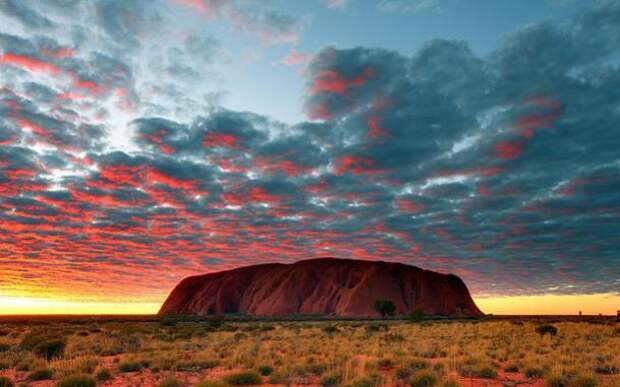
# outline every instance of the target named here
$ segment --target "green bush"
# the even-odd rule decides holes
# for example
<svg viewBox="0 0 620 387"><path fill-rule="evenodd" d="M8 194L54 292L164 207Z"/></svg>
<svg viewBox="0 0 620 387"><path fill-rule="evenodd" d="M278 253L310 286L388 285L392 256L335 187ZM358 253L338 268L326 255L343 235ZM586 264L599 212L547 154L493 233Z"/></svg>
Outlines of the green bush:
<svg viewBox="0 0 620 387"><path fill-rule="evenodd" d="M373 324L369 324L366 328L366 332L367 334L371 334L375 332L384 331L388 332L387 331L389 330L389 326L386 324L382 324L377 323Z"/></svg>
<svg viewBox="0 0 620 387"><path fill-rule="evenodd" d="M594 367L594 372L600 374L607 375L611 375L620 373L620 369L617 367L613 365L609 364L600 364Z"/></svg>
<svg viewBox="0 0 620 387"><path fill-rule="evenodd" d="M515 363L510 363L504 367L504 371L512 373L520 371L518 365L514 364Z"/></svg>
<svg viewBox="0 0 620 387"><path fill-rule="evenodd" d="M35 345L33 352L38 355L48 360L62 356L65 348L65 342L57 339L47 340L42 341Z"/></svg>
<svg viewBox="0 0 620 387"><path fill-rule="evenodd" d="M424 320L425 316L425 315L424 311L420 308L416 308L414 312L409 315L409 319L414 322L418 322Z"/></svg>
<svg viewBox="0 0 620 387"><path fill-rule="evenodd" d="M140 362L122 361L124 362L119 363L118 368L119 372L124 373L141 371L144 367Z"/></svg>
<svg viewBox="0 0 620 387"><path fill-rule="evenodd" d="M49 339L49 337L35 332L28 332L22 339L20 343L20 347L25 350L33 350L36 345L48 339Z"/></svg>
<svg viewBox="0 0 620 387"><path fill-rule="evenodd" d="M438 381L437 377L434 373L427 371L420 371L412 376L409 383L410 383L411 387L432 387L436 385Z"/></svg>
<svg viewBox="0 0 620 387"><path fill-rule="evenodd" d="M39 369L34 371L28 375L28 380L32 381L36 381L47 380L53 379L53 371L50 369L45 368L43 369Z"/></svg>
<svg viewBox="0 0 620 387"><path fill-rule="evenodd" d="M335 333L339 332L339 330L337 326L333 325L327 325L322 328L325 333L329 335L335 334Z"/></svg>
<svg viewBox="0 0 620 387"><path fill-rule="evenodd" d="M376 312L383 318L387 317L388 316L394 316L396 309L396 307L392 300L376 300L373 306Z"/></svg>
<svg viewBox="0 0 620 387"><path fill-rule="evenodd" d="M403 335L394 333L387 333L381 338L383 341L392 342L403 342L405 341L405 337Z"/></svg>
<svg viewBox="0 0 620 387"><path fill-rule="evenodd" d="M99 381L106 381L112 379L112 374L110 370L106 368L102 368L104 369L101 369L96 373L95 378Z"/></svg>
<svg viewBox="0 0 620 387"><path fill-rule="evenodd" d="M401 367L402 368L398 368L395 372L395 377L399 380L405 380L411 376L411 372L409 368Z"/></svg>
<svg viewBox="0 0 620 387"><path fill-rule="evenodd" d="M322 377L320 384L324 387L334 387L339 385L341 381L341 377L338 375L334 374L330 374Z"/></svg>
<svg viewBox="0 0 620 387"><path fill-rule="evenodd" d="M205 369L210 369L216 367L220 364L220 361L216 359L211 360L196 360L180 362L175 365L176 370L180 371L191 372L199 371Z"/></svg>
<svg viewBox="0 0 620 387"><path fill-rule="evenodd" d="M547 335L547 334L551 336L556 336L558 332L558 329L554 326L550 324L546 324L538 326L535 329L536 333L537 333L542 336Z"/></svg>
<svg viewBox="0 0 620 387"><path fill-rule="evenodd" d="M0 387L14 387L14 385L13 381L9 378L4 376L0 376Z"/></svg>
<svg viewBox="0 0 620 387"><path fill-rule="evenodd" d="M273 367L269 365L261 365L257 367L257 371L263 376L267 376L271 375L273 371Z"/></svg>
<svg viewBox="0 0 620 387"><path fill-rule="evenodd" d="M86 375L73 375L65 378L60 381L57 386L60 387L96 387L96 381L93 377Z"/></svg>
<svg viewBox="0 0 620 387"><path fill-rule="evenodd" d="M564 376L557 375L553 375L546 378L546 382L549 387L568 387L569 383L568 379Z"/></svg>
<svg viewBox="0 0 620 387"><path fill-rule="evenodd" d="M262 384L262 377L257 372L253 371L244 371L246 372L241 372L228 375L225 379L226 382L231 385L237 386L254 385L258 385Z"/></svg>
<svg viewBox="0 0 620 387"><path fill-rule="evenodd" d="M487 379L493 379L497 376L497 372L492 368L488 366L484 366L479 369L478 374L479 377Z"/></svg>
<svg viewBox="0 0 620 387"><path fill-rule="evenodd" d="M323 364L309 364L306 368L307 368L307 370L310 374L320 376L324 374L327 369L327 367Z"/></svg>
<svg viewBox="0 0 620 387"><path fill-rule="evenodd" d="M543 376L544 375L544 371L542 369L536 368L529 368L525 370L525 373L526 377L531 378L539 378Z"/></svg>
<svg viewBox="0 0 620 387"><path fill-rule="evenodd" d="M421 359L414 359L407 362L407 367L412 370L420 370L429 368L430 364L428 361Z"/></svg>
<svg viewBox="0 0 620 387"><path fill-rule="evenodd" d="M173 376L168 376L163 380L159 383L159 387L181 387L183 386L182 382Z"/></svg>

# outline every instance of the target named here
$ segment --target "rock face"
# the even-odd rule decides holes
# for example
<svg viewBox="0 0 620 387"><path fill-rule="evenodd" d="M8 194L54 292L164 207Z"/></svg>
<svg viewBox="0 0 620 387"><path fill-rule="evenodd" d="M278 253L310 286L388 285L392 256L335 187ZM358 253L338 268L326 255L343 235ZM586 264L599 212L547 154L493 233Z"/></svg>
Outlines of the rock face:
<svg viewBox="0 0 620 387"><path fill-rule="evenodd" d="M203 316L215 314L236 313L267 316L281 316L298 314L331 315L353 317L375 317L379 314L372 308L376 300L390 300L394 302L397 314L406 315L420 308L427 315L473 316L482 314L473 301L466 286L459 277L449 274L442 274L399 263L327 258L319 258L288 264L262 264L185 278L175 287L159 311L159 315L196 315Z"/></svg>

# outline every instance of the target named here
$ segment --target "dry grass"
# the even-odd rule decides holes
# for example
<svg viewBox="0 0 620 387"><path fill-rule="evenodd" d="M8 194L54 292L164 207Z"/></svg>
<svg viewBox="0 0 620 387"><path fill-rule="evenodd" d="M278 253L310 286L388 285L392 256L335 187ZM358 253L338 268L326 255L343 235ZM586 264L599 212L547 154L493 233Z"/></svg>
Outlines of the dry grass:
<svg viewBox="0 0 620 387"><path fill-rule="evenodd" d="M58 380L77 374L94 376L103 369L110 371L112 380L133 377L133 383L156 384L175 379L182 385L196 385L200 382L221 386L233 380L229 375L254 370L252 381L259 377L265 382L284 385L305 384L332 386L370 387L380 385L396 385L453 386L458 382L502 378L508 373L524 381L535 380L549 386L583 386L593 383L598 386L620 386L620 344L619 323L593 324L585 322L558 322L553 325L559 330L556 336L537 334L535 323L515 321L425 322L417 323L393 321L385 324L365 321L343 322L228 322L221 325L210 322L99 322L89 325L53 321L43 326L4 323L0 327L4 334L0 339L0 374L24 381L33 370L48 369L53 371L53 379ZM24 338L40 334L67 342L62 355L52 359L39 356L24 346Z"/></svg>

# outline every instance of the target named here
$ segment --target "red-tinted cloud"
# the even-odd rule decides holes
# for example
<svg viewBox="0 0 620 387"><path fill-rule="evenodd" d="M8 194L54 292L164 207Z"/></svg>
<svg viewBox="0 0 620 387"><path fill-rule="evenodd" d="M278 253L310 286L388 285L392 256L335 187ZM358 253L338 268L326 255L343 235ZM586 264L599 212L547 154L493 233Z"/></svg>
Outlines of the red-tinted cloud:
<svg viewBox="0 0 620 387"><path fill-rule="evenodd" d="M0 58L0 63L6 64L10 64L32 72L40 72L47 73L53 75L59 75L62 70L58 67L51 63L45 62L32 56L14 54L9 52L4 54Z"/></svg>
<svg viewBox="0 0 620 387"><path fill-rule="evenodd" d="M312 93L329 92L344 95L348 93L353 87L361 87L366 83L368 79L372 78L374 74L374 70L371 68L366 68L363 72L354 78L350 79L347 79L336 71L334 70L324 70L315 77L313 85L311 89Z"/></svg>

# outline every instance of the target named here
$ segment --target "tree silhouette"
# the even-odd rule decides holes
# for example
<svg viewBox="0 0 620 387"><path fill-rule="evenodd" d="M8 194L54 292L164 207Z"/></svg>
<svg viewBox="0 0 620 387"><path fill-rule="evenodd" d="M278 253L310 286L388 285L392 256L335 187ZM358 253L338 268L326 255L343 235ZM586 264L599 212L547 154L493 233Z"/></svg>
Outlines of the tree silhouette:
<svg viewBox="0 0 620 387"><path fill-rule="evenodd" d="M393 316L396 308L394 303L390 300L377 300L374 304L374 309L384 318L387 316Z"/></svg>

